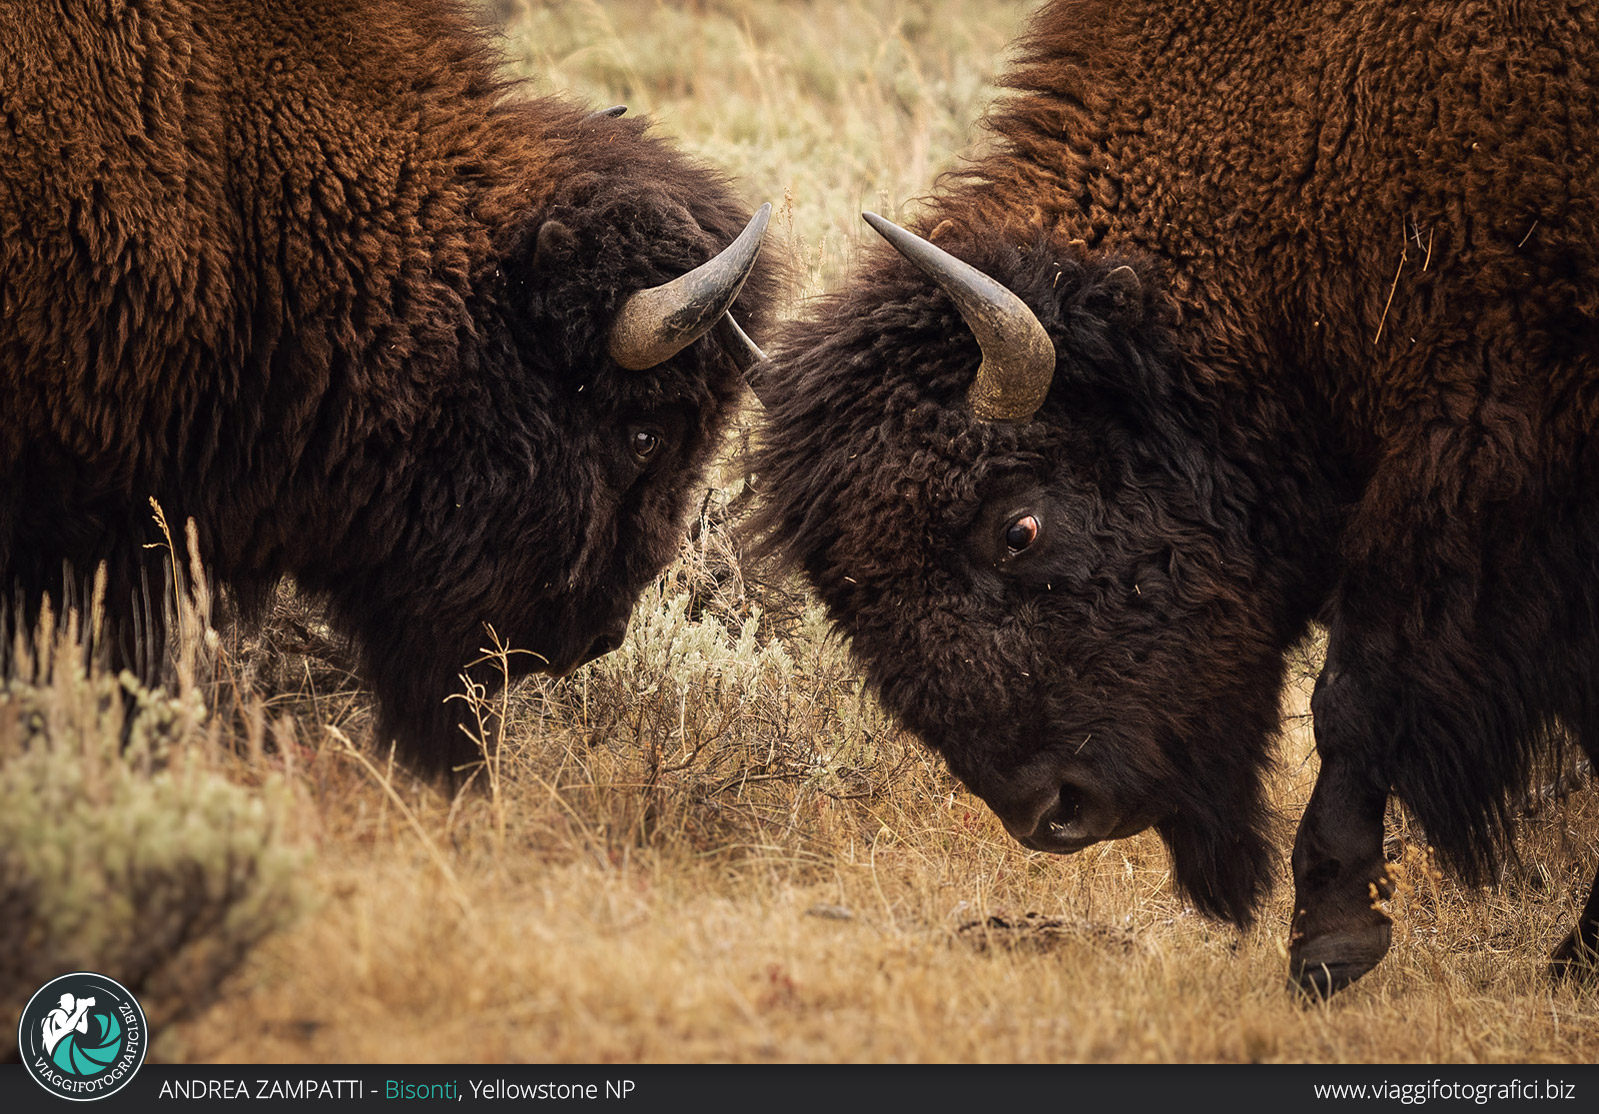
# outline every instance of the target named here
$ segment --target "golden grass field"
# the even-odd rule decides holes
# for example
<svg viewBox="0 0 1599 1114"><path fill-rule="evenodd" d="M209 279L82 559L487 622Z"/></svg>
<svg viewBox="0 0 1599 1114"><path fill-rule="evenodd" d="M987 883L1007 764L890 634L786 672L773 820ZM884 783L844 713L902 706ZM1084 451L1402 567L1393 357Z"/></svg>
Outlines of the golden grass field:
<svg viewBox="0 0 1599 1114"><path fill-rule="evenodd" d="M1466 892L1431 869L1423 840L1395 814L1391 849L1401 865L1394 950L1378 970L1328 1004L1302 1005L1285 990L1288 846L1316 769L1306 712L1318 647L1307 645L1287 692L1274 798L1281 814L1283 881L1255 929L1242 933L1199 917L1172 895L1165 853L1152 833L1060 858L1029 852L865 696L845 650L797 586L739 562L737 469L727 466L677 564L640 604L625 648L559 683L536 678L500 698L462 694L508 741L459 794L414 781L368 736L371 708L315 614L287 591L265 631L205 635L206 599L190 610L171 696L147 698L129 757L107 745L121 722L114 680L24 668L1 690L0 775L0 842L37 848L31 862L79 879L87 897L50 898L60 919L116 882L85 881L44 821L19 821L21 800L81 800L110 840L161 842L139 879L194 875L156 901L173 945L144 982L159 1058L191 1061L1592 1062L1599 1058L1599 992L1548 983L1544 958L1573 920L1599 852L1599 808L1593 789L1541 799L1498 889ZM997 66L1033 4L968 0L739 0L500 3L510 61L536 88L653 116L660 131L740 176L749 201L777 204L776 243L792 257L799 300L846 277L864 206L894 214L972 147ZM0 924L0 953L43 946L39 935ZM137 949L107 935L88 960ZM196 932L185 907L217 909ZM0 1034L15 1022L0 994Z"/></svg>

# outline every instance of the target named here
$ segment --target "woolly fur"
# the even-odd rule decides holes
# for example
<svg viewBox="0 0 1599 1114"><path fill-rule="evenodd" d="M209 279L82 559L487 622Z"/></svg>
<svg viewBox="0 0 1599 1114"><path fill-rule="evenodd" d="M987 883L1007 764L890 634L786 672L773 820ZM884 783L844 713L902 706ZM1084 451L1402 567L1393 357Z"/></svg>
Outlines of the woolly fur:
<svg viewBox="0 0 1599 1114"><path fill-rule="evenodd" d="M749 214L720 174L694 164L630 119L590 118L581 106L526 98L496 77L497 58L463 4L401 0L69 0L0 6L0 471L0 580L16 598L15 618L109 562L113 656L148 670L161 640L148 593L166 580L148 552L151 496L175 523L193 517L208 570L252 604L286 573L325 598L338 625L353 638L405 753L428 768L472 757L443 702L493 624L502 637L560 667L574 662L675 553L687 501L741 383L734 365L708 340L647 373L622 372L605 354L605 332L622 297L702 263L734 238ZM759 332L774 279L766 265L749 281L736 312ZM648 469L629 461L627 431L642 421L668 435ZM557 251L537 252L537 229L554 217L567 228Z"/></svg>
<svg viewBox="0 0 1599 1114"><path fill-rule="evenodd" d="M868 253L847 287L819 301L783 335L768 379L768 435L759 455L766 539L809 576L888 704L981 795L1046 764L1087 771L1139 824L1156 823L1173 853L1176 881L1205 911L1246 922L1278 867L1261 788L1287 649L1318 616L1332 628L1329 666L1354 679L1348 698L1318 702L1318 739L1357 757L1416 813L1446 863L1479 878L1505 844L1508 798L1557 723L1599 754L1599 507L1592 494L1599 341L1599 13L1580 3L1068 3L1042 9L1004 82L1014 91L988 117L994 150L941 182L912 226L1018 292L1050 331L1059 359L1051 394L1031 423L982 424L962 404L979 352L947 299L882 245ZM986 560L986 539L1016 505L1050 507L1051 545L1031 571ZM1146 304L1129 312L1104 295L1105 276L1124 263L1138 272Z"/></svg>

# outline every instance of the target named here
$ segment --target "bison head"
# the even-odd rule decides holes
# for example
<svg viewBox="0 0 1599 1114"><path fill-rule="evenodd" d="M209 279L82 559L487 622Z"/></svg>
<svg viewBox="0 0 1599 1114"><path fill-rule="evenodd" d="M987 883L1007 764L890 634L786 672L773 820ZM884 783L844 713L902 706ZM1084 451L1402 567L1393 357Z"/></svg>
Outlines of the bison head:
<svg viewBox="0 0 1599 1114"><path fill-rule="evenodd" d="M759 320L773 284L772 267L756 267L769 206L750 219L709 171L689 174L664 146L639 142L636 127L597 153L590 143L565 171L544 165L511 199L473 296L444 340L449 382L408 427L405 442L381 449L394 467L360 471L372 487L352 499L367 510L344 568L301 580L328 595L362 647L366 673L384 704L384 731L424 767L471 761L476 747L460 729L465 706L448 700L462 671L491 688L503 678L499 664L482 661L488 626L512 652L511 671L563 674L620 645L636 597L676 554L702 472L743 389L744 351L728 311ZM579 134L617 125L600 116L575 125Z"/></svg>
<svg viewBox="0 0 1599 1114"><path fill-rule="evenodd" d="M904 258L879 253L854 283L790 329L763 378L768 428L756 461L766 501L760 526L769 543L807 573L886 705L990 805L1016 840L1033 849L1066 853L1155 826L1171 849L1177 882L1203 910L1244 923L1272 875L1262 783L1286 647L1302 629L1311 592L1285 561L1279 515L1262 511L1275 478L1254 466L1245 413L1227 414L1178 345L1173 311L1151 292L1160 275L1150 265L1039 237L966 236L949 223L951 247L977 266L868 214Z"/></svg>

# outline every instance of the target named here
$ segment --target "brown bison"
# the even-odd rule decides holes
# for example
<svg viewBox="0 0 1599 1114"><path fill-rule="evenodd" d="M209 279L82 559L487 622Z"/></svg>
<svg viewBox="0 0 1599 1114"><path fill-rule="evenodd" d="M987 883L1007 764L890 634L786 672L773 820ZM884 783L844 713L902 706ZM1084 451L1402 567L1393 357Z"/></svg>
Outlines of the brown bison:
<svg viewBox="0 0 1599 1114"><path fill-rule="evenodd" d="M931 196L912 234L867 216L890 243L792 329L763 378L770 428L760 456L767 535L813 582L885 701L1030 848L1065 853L1155 826L1171 851L1177 885L1205 912L1246 924L1275 872L1263 787L1288 649L1318 620L1331 632L1312 707L1321 769L1293 851L1292 973L1302 987L1327 994L1373 968L1389 945L1382 818L1391 793L1418 817L1444 863L1470 879L1486 877L1504 848L1516 790L1561 737L1599 755L1599 20L1592 4L1058 2L1038 14L989 122L995 145ZM1554 968L1591 961L1599 935L1599 901L1590 897Z"/></svg>
<svg viewBox="0 0 1599 1114"><path fill-rule="evenodd" d="M493 625L525 664L560 673L617 645L637 594L675 553L686 503L742 384L725 310L759 321L773 273L754 265L766 214L751 220L724 180L622 118L519 95L499 78L485 35L461 3L405 0L71 0L0 6L0 580L13 625L107 563L112 655L147 659L163 575L149 553L151 496L173 520L193 519L209 571L257 608L284 574L325 599L336 624L353 638L392 733L412 759L433 768L472 756L444 700Z"/></svg>

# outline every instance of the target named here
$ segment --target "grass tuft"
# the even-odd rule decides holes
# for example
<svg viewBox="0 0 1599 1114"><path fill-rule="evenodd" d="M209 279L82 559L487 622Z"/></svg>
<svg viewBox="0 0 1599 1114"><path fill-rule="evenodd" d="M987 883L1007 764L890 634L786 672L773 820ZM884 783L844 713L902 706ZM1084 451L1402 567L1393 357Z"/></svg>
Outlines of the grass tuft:
<svg viewBox="0 0 1599 1114"><path fill-rule="evenodd" d="M296 919L307 897L297 878L306 858L287 838L294 793L285 778L251 771L219 738L223 727L211 713L219 700L193 681L216 636L207 626L204 591L185 593L185 629L172 666L182 678L174 690L144 688L131 674L112 675L98 665L93 641L73 611L58 623L48 607L31 636L16 638L11 671L0 683L0 953L0 1057L15 1056L14 1034L22 1006L41 983L65 972L89 969L117 978L140 998L152 1025L166 1025L205 1010L261 942Z"/></svg>

